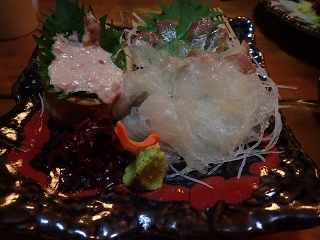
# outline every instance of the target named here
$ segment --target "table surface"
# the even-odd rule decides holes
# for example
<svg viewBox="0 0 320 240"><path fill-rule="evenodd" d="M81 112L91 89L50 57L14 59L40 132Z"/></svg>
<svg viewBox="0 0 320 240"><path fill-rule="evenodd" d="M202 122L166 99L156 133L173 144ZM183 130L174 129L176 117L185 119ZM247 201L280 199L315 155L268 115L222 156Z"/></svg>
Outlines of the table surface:
<svg viewBox="0 0 320 240"><path fill-rule="evenodd" d="M318 103L317 80L320 75L320 49L319 45L320 39L296 29L283 20L267 10L258 0L214 0L212 7L220 7L228 17L234 18L240 16L244 16L251 19L255 27L257 44L265 58L267 71L276 84L281 85L294 86L298 89L280 89L281 105L289 105L292 107L282 109L289 125L304 150L316 164L320 167L320 108ZM32 34L38 35L35 31L25 36L13 40L0 41L0 116L12 109L15 103L11 95L11 88L26 65L36 44L32 38ZM109 15L108 20L113 19L115 25L122 26L120 11L134 12L141 16L146 16L148 12L161 12L160 7L154 3L171 4L171 0L141 0L137 1L127 0L85 0L85 9L88 9L88 5L92 6L98 18L105 14ZM252 238L254 240L292 240L314 240L320 238L320 228L315 229L301 230L283 232ZM47 9L55 9L55 0L38 0L36 14L39 21L44 19L40 12L48 14ZM0 234L5 239L21 239L21 237L14 234ZM33 237L24 236L23 239L42 239L39 237ZM203 4L209 1L202 1Z"/></svg>

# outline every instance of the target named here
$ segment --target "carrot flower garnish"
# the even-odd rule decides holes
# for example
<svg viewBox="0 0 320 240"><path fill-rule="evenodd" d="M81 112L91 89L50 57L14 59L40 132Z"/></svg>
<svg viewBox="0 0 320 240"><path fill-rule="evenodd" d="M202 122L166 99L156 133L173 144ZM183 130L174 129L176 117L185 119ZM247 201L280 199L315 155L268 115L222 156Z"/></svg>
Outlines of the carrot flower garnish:
<svg viewBox="0 0 320 240"><path fill-rule="evenodd" d="M122 145L123 149L133 152L137 157L138 153L138 150L144 149L150 146L154 145L160 141L161 137L157 134L154 133L149 135L144 141L140 142L136 142L130 139L129 139L125 126L119 120L115 128L115 131Z"/></svg>

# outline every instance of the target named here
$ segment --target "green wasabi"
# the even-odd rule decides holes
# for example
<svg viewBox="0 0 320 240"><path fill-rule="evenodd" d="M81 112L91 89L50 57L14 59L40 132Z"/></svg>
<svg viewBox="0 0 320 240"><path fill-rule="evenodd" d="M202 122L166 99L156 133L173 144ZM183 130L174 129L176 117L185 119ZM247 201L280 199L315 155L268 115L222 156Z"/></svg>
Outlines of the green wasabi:
<svg viewBox="0 0 320 240"><path fill-rule="evenodd" d="M123 183L128 187L135 190L141 190L145 191L147 190L151 191L161 188L163 181L168 169L168 165L164 162L164 153L160 151L160 147L159 143L154 145L138 151L137 160L131 164L126 167L124 176L123 177Z"/></svg>

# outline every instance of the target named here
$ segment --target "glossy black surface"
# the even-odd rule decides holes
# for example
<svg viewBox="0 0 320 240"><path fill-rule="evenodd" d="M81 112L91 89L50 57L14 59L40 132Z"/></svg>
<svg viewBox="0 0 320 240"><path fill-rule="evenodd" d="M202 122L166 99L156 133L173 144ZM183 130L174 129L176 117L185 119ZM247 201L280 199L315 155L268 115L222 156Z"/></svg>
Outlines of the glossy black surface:
<svg viewBox="0 0 320 240"><path fill-rule="evenodd" d="M212 207L205 209L198 209L193 206L190 201L163 201L150 199L130 192L121 191L117 192L105 190L93 196L64 199L44 191L38 183L15 172L7 164L7 156L10 151L21 147L21 141L25 138L24 129L25 125L41 107L41 100L39 96L42 92L42 88L39 77L36 73L37 67L32 59L28 66L23 72L13 89L14 96L17 102L16 108L2 117L0 121L0 231L28 233L50 238L73 239L131 239L133 235L138 236L157 234L169 237L193 239L204 237L211 239L238 239L292 229L300 229L320 226L319 209L320 205L319 170L303 151L288 126L284 123L282 132L276 148L281 152L279 165L260 178L260 184L247 199L238 203L227 203L223 201L219 201ZM264 66L263 56L256 45L254 38L254 29L250 20L245 18L231 19L231 24L239 40L246 40L250 46L253 54L261 65ZM221 174L234 175L236 167L226 167ZM53 123L50 126L52 135L61 129ZM178 183L185 187L188 183Z"/></svg>

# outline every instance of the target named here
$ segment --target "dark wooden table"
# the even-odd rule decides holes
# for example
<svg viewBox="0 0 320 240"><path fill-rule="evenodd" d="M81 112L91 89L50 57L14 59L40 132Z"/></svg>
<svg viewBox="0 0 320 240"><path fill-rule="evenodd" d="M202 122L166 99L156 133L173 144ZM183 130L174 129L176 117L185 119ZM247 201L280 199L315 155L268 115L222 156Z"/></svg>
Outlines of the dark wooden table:
<svg viewBox="0 0 320 240"><path fill-rule="evenodd" d="M320 167L320 107L318 103L317 79L320 75L320 49L319 45L320 39L298 30L294 28L281 19L268 12L264 6L257 0L215 0L212 7L220 7L228 17L244 16L250 18L255 25L256 41L265 58L267 70L272 79L279 85L296 86L297 90L287 89L279 89L282 97L281 105L291 105L290 108L282 109L289 125L302 147L315 163ZM0 116L12 109L15 104L11 96L11 88L26 65L36 44L31 36L34 32L25 36L12 40L0 41ZM141 16L145 16L147 12L154 11L161 12L160 8L155 2L171 5L171 0L141 0L137 1L129 0L85 0L85 6L87 10L89 4L94 8L96 17L100 17L105 14L109 15L108 20L113 19L115 25L121 26L120 11L134 12ZM252 238L254 240L266 240L270 239L277 240L313 240L320 239L320 228L316 229L289 231ZM46 9L55 9L55 0L38 0L38 6L37 19L44 20L39 12L49 13ZM24 239L42 239L37 236L22 236L14 234L0 234L0 238L9 240Z"/></svg>

